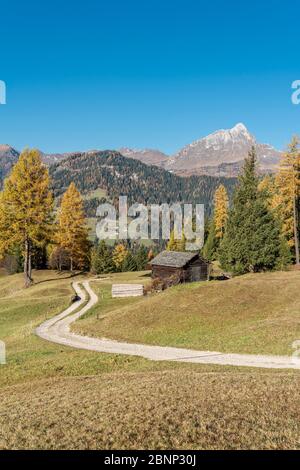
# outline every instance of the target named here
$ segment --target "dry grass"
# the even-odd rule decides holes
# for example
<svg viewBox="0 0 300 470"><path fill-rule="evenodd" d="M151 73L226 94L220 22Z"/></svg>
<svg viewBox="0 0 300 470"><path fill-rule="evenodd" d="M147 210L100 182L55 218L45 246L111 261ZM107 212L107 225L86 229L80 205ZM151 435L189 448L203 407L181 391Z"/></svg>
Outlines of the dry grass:
<svg viewBox="0 0 300 470"><path fill-rule="evenodd" d="M138 448L153 449L251 449L300 449L300 374L296 371L277 371L148 361L142 358L103 354L72 349L44 341L33 335L34 326L68 306L72 292L68 275L61 276L49 271L35 273L37 284L27 290L22 289L22 275L0 278L0 338L6 340L8 364L0 367L0 449L133 449ZM215 342L221 334L221 343L229 347L234 338L239 339L239 346L245 347L242 332L249 327L261 348L261 337L256 333L260 320L266 325L270 344L283 344L282 336L294 325L293 335L298 335L298 319L299 315L297 289L300 272L266 274L260 278L248 276L227 282L185 286L145 299L110 299L111 282L149 282L148 278L139 273L114 275L108 280L93 283L93 287L103 294L101 301L86 318L77 322L76 327L100 335L146 338L149 342L170 341L190 344L203 338L203 332L208 330L205 341ZM274 309L273 317L269 308L267 298ZM233 291L237 296L238 301L232 302ZM283 300L280 304L278 290ZM257 311L257 305L265 307Z"/></svg>
<svg viewBox="0 0 300 470"><path fill-rule="evenodd" d="M53 316L68 306L73 292L71 285L72 279L68 273L59 274L53 271L39 271L34 273L36 284L28 289L23 289L23 275L6 276L0 279L0 339L6 341L7 365L0 365L0 388L10 384L23 383L50 378L89 375L100 375L104 373L125 371L124 372L156 370L161 370L166 365L158 362L154 363L141 358L118 355L100 354L96 352L79 350L45 341L34 335L34 328L48 318ZM138 274L122 275L118 276L123 282L132 280L137 276L143 279L143 275ZM168 368L173 369L180 368L180 365L170 364ZM125 299L116 299L117 303L125 304ZM127 301L133 302L134 298Z"/></svg>
<svg viewBox="0 0 300 470"><path fill-rule="evenodd" d="M150 363L143 360L112 355L103 355L87 351L82 351L54 344L40 339L34 333L35 327L47 319L58 313L68 306L73 292L71 285L72 279L68 273L60 274L53 271L39 271L34 273L36 284L28 289L23 289L23 275L6 276L0 279L0 339L6 342L7 364L0 367L0 387L18 382L25 382L40 378L76 375L99 374L110 371L129 370L134 370L138 367L147 369Z"/></svg>
<svg viewBox="0 0 300 470"><path fill-rule="evenodd" d="M300 449L300 400L299 395L300 375L286 373L216 372L205 373L201 369L197 372L189 370L168 371L152 373L105 374L100 377L67 378L35 382L26 385L13 386L0 390L0 449L137 449Z"/></svg>
<svg viewBox="0 0 300 470"><path fill-rule="evenodd" d="M205 350L217 350L225 352L278 354L292 354L291 343L300 337L300 271L248 275L221 282L217 281L177 286L166 291L137 301L132 305L118 307L113 301L109 312L109 290L103 311L101 301L88 317L78 322L73 326L75 330L87 335L108 337L124 341L184 347ZM106 291L98 284L94 286L100 292Z"/></svg>

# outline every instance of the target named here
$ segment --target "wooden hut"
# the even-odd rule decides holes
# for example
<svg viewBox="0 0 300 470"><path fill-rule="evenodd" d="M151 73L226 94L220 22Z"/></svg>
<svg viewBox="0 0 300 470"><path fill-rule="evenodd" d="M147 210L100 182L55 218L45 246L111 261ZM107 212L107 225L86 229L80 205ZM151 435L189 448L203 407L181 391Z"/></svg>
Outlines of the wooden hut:
<svg viewBox="0 0 300 470"><path fill-rule="evenodd" d="M199 253L193 252L182 252L164 251L156 256L150 263L152 271L152 278L163 280L165 280L174 276L178 276L182 282L190 282L207 280L209 279L210 263L199 256Z"/></svg>

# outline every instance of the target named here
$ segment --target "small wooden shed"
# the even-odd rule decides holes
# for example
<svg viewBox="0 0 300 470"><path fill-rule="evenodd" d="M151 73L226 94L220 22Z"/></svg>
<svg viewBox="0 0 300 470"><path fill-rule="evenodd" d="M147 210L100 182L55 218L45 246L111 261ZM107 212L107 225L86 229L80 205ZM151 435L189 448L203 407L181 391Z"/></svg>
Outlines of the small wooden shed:
<svg viewBox="0 0 300 470"><path fill-rule="evenodd" d="M191 282L207 280L209 279L210 267L210 263L204 259L196 252L184 252L164 251L156 256L150 263L152 271L152 278L164 280L177 275L180 277L181 282Z"/></svg>

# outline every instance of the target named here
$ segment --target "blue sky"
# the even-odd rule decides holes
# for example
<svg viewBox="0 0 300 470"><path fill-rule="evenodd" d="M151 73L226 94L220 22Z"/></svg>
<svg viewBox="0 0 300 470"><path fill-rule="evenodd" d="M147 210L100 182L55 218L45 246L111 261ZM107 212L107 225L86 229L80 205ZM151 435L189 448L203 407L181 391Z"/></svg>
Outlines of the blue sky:
<svg viewBox="0 0 300 470"><path fill-rule="evenodd" d="M242 121L260 141L271 143L279 148L284 148L293 134L300 133L300 107L291 103L291 83L300 77L299 54L299 34L300 4L294 1L267 0L247 2L236 1L166 0L101 0L37 2L32 0L8 2L0 0L0 79L7 83L7 104L0 107L0 143L8 143L21 150L24 146L36 147L48 152L57 152L100 148L139 147L158 148L168 153L173 153L184 145L217 129L230 127Z"/></svg>

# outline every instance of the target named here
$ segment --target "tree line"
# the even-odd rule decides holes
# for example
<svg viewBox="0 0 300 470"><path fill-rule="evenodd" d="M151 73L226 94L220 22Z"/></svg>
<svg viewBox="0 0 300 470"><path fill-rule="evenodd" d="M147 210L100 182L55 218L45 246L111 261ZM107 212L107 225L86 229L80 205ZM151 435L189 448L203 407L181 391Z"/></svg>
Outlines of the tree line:
<svg viewBox="0 0 300 470"><path fill-rule="evenodd" d="M5 179L3 189L0 195L0 258L14 260L16 270L23 266L25 287L29 287L33 283L32 272L33 265L46 265L54 269L85 270L91 269L96 274L118 271L144 269L148 261L153 256L151 251L142 246L128 246L118 243L112 247L107 247L104 241L93 244L89 240L84 208L83 198L73 182L69 184L61 198L60 206L55 209L52 187L48 169L43 163L39 151L29 149L22 152L17 162L13 167L9 176Z"/></svg>
<svg viewBox="0 0 300 470"><path fill-rule="evenodd" d="M238 180L238 184L235 190L231 207L229 207L227 191L222 184L216 191L214 198L214 213L210 221L205 244L203 250L203 256L212 261L218 260L222 268L237 274L284 268L293 262L299 265L299 228L300 196L300 158L299 139L294 137L288 149L282 156L278 171L275 175L268 175L263 178L258 177L256 153L253 147L245 161L243 171Z"/></svg>
<svg viewBox="0 0 300 470"><path fill-rule="evenodd" d="M75 183L79 191L83 193L101 188L105 189L109 200L114 202L118 199L120 194L127 196L129 205L137 202L145 205L178 202L195 204L203 202L208 215L211 211L214 191L221 182L231 195L236 182L236 178L213 177L204 175L200 176L181 177L158 167L147 165L137 160L125 157L114 151L101 151L93 153L81 153L75 154L49 167L53 186L54 196L58 197L64 192L71 182ZM89 202L87 207L90 215L98 201Z"/></svg>
<svg viewBox="0 0 300 470"><path fill-rule="evenodd" d="M96 274L124 271L143 270L154 255L155 247L150 249L136 242L121 243L117 241L111 246L102 241L90 242L86 221L84 201L73 180L65 182L64 193L60 195L60 206L55 208L52 182L47 168L43 163L38 150L24 150L6 180L0 196L0 258L6 260L7 264L14 264L14 270L23 269L25 286L31 286L32 280L32 267L49 267L54 269L89 270ZM263 178L258 175L255 147L250 151L234 192L231 204L227 188L221 183L214 193L214 211L210 220L206 225L206 236L202 255L212 261L217 259L223 269L238 274L284 268L293 262L299 265L300 161L299 140L295 137L282 157L278 171L275 175L268 175ZM186 243L184 233L181 240L176 240L173 231L166 249L173 251L184 251Z"/></svg>

